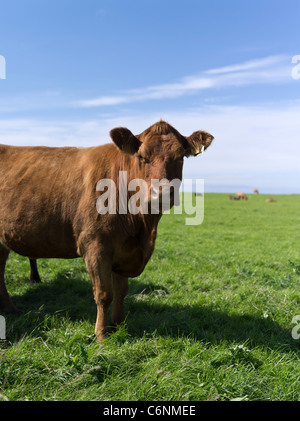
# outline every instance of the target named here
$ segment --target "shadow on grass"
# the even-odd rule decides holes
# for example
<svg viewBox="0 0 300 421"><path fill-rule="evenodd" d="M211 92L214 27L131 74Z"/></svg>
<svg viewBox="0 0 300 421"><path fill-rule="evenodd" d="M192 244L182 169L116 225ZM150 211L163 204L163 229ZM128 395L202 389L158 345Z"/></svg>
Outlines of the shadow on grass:
<svg viewBox="0 0 300 421"><path fill-rule="evenodd" d="M300 342L293 339L289 330L283 328L271 319L266 319L248 315L234 315L205 306L187 305L168 305L153 299L153 295L160 295L169 294L164 286L159 286L139 280L131 279L129 283L130 287L125 302L128 330L129 335L134 338L141 338L145 332L149 334L154 333L161 336L186 336L214 344L224 341L249 341L254 345L265 345L272 348L280 349L284 352L290 350L299 351ZM96 306L94 301L91 282L83 280L81 274L71 280L61 271L52 282L43 282L30 288L22 295L12 296L13 302L21 311L21 315L8 315L6 320L8 336L11 342L18 341L23 335L34 336L43 336L43 330L52 326L46 326L50 316L54 316L56 320L87 321L94 325L96 317ZM136 299L142 293L142 300Z"/></svg>

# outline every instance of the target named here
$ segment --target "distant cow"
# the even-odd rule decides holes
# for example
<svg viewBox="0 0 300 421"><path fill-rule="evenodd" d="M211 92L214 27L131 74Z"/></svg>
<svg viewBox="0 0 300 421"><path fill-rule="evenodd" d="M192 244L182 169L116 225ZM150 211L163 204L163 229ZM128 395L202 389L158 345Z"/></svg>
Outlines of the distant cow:
<svg viewBox="0 0 300 421"><path fill-rule="evenodd" d="M240 197L232 196L230 194L229 199L232 200L240 200Z"/></svg>
<svg viewBox="0 0 300 421"><path fill-rule="evenodd" d="M237 192L239 193L236 193L236 197L241 199L242 200L246 200L248 199L245 194L246 193L241 192Z"/></svg>
<svg viewBox="0 0 300 421"><path fill-rule="evenodd" d="M253 189L253 193L259 194L259 191L257 189Z"/></svg>
<svg viewBox="0 0 300 421"><path fill-rule="evenodd" d="M275 202L277 201L272 198L268 198L267 197L266 202Z"/></svg>
<svg viewBox="0 0 300 421"><path fill-rule="evenodd" d="M143 271L154 250L158 223L162 215L161 207L157 213L126 213L117 200L117 212L102 212L97 205L101 195L98 186L100 180L112 180L117 187L117 199L120 194L120 174L127 173L127 187L130 180L143 179L148 187L146 205L149 209L153 193L161 204L170 190L163 184L158 188L153 188L151 180L167 180L182 179L183 158L199 154L211 144L213 136L203 131L194 132L191 136L185 137L166 122L160 121L138 135L134 135L126 128L116 128L110 131L110 135L114 143L87 148L64 147L60 148L40 147L19 147L0 145L0 307L4 312L12 313L17 311L5 287L4 276L5 265L10 250L33 259L44 258L83 258L92 281L94 297L97 305L97 318L95 328L95 334L100 341L108 330L108 308L113 301L112 316L112 324L120 324L124 319L124 299L128 289L128 277L138 277ZM174 203L174 192L171 192L171 207ZM134 195L128 188L128 199Z"/></svg>

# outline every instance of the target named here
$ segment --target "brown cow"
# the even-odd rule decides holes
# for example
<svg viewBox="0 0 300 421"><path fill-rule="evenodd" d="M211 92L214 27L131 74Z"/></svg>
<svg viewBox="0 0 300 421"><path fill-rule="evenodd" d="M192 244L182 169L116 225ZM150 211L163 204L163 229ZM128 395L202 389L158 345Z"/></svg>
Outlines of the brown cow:
<svg viewBox="0 0 300 421"><path fill-rule="evenodd" d="M253 193L258 194L259 194L259 191L257 189L253 189Z"/></svg>
<svg viewBox="0 0 300 421"><path fill-rule="evenodd" d="M277 201L272 198L268 198L267 197L266 202L275 202Z"/></svg>
<svg viewBox="0 0 300 421"><path fill-rule="evenodd" d="M94 332L100 341L108 330L108 308L113 301L112 316L112 324L120 324L124 319L124 300L128 287L128 277L135 277L141 274L153 252L157 233L157 225L163 213L160 208L158 214L148 213L129 214L109 213L102 214L96 208L99 197L98 180L111 179L118 185L120 171L127 171L128 182L136 178L146 180L148 188L147 198L149 207L151 202L151 179L166 180L182 179L183 157L196 156L211 144L213 136L201 130L186 138L166 122L160 121L135 137L127 128L118 128L111 130L110 135L114 143L88 148L64 147L60 148L38 147L17 147L0 145L0 307L4 312L12 313L17 311L8 294L4 281L5 264L10 250L33 259L42 258L83 258L92 281L94 296L97 307L97 318ZM163 185L155 193L162 202L165 193ZM175 203L172 196L170 206Z"/></svg>
<svg viewBox="0 0 300 421"><path fill-rule="evenodd" d="M246 200L248 199L245 194L246 193L241 192L237 192L239 193L236 193L236 197L241 199L242 200Z"/></svg>

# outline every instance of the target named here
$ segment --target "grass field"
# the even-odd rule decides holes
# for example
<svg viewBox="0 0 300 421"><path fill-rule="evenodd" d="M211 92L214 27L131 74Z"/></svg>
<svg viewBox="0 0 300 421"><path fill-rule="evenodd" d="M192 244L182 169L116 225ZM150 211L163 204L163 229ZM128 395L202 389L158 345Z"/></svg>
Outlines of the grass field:
<svg viewBox="0 0 300 421"><path fill-rule="evenodd" d="M96 313L91 284L82 260L40 260L38 264L42 280L41 285L29 286L29 260L12 253L7 265L6 283L15 304L23 312L19 316L7 316L7 341L0 344L0 400L198 400L300 400L300 341L292 338L293 317L300 314L300 196L273 196L277 203L266 203L263 195L250 195L248 201L229 201L227 194L205 194L205 220L200 226L185 226L185 215L165 215L160 224L155 252L141 277L130 280L130 290L126 300L127 321L99 346L93 335Z"/></svg>

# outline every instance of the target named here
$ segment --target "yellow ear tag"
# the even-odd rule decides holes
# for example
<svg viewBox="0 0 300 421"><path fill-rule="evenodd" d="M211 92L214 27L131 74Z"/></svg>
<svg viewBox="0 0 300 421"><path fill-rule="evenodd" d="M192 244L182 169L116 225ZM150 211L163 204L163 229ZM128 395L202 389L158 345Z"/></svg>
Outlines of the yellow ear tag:
<svg viewBox="0 0 300 421"><path fill-rule="evenodd" d="M201 150L197 150L197 154L196 152L195 156L200 156L204 153L204 149L205 149L204 145L202 145Z"/></svg>

